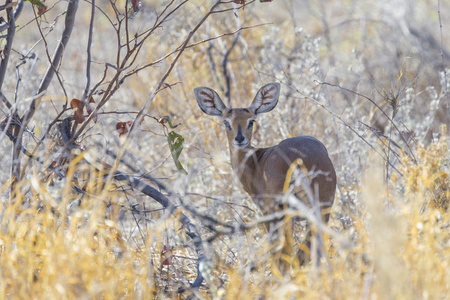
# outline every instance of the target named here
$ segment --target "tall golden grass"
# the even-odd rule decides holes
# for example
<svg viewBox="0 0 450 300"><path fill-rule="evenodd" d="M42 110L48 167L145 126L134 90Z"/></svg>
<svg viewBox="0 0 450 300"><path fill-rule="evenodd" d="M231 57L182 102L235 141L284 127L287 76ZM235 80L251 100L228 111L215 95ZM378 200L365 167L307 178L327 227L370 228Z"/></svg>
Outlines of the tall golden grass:
<svg viewBox="0 0 450 300"><path fill-rule="evenodd" d="M252 299L262 296L269 298L340 299L446 299L449 294L450 220L447 208L448 200L444 184L447 178L444 170L449 159L446 138L441 139L418 151L415 164L408 156L403 158L404 181L387 186L383 178L383 162L377 159L369 165L359 193L361 200L360 215L352 215L352 223L344 227L334 211L329 226L338 233L339 239L329 238L326 244L327 254L319 267L312 265L300 266L293 264L288 272L281 273L278 268L278 259L268 252L268 245L260 241L260 232L256 229L238 236L226 237L209 245L214 253L205 272L206 282L199 292L202 297ZM119 221L105 199L117 206L121 200L118 193L111 194L110 190L117 187L106 187L100 194L88 193L75 209L68 204L76 197L70 190L56 198L36 174L22 184L28 184L32 196L24 203L19 199L5 210L0 234L1 298L56 298L61 299L84 298L163 298L177 297L175 291L182 280L195 278L195 253L174 242L173 237L181 234L172 217L163 221L157 219L141 228L131 220ZM172 243L172 258L171 264L164 265L163 247ZM337 204L335 211L340 210L338 194Z"/></svg>

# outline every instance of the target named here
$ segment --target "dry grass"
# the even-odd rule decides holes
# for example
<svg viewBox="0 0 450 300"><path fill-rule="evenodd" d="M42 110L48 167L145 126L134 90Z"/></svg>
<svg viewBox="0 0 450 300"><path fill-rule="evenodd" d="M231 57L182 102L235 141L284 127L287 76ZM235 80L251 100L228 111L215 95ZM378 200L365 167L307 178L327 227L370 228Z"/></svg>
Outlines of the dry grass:
<svg viewBox="0 0 450 300"><path fill-rule="evenodd" d="M245 26L270 21L274 24L242 31L241 40L231 54L229 67L233 106L249 105L255 91L264 83L277 80L283 84L279 105L274 111L258 119L254 144L260 147L274 144L285 138L302 134L317 136L328 148L338 174L338 190L329 225L333 234L325 236L327 255L319 265L293 266L286 272L279 271L279 257L271 252L263 229L256 227L238 234L220 236L210 243L205 242L215 234L200 218L181 208L201 230L207 258L200 266L205 278L204 285L195 293L199 298L234 299L448 299L450 295L450 267L449 162L447 131L438 127L446 117L443 79L434 66L440 61L439 50L420 42L438 38L432 5L419 0L416 8L406 6L394 20L384 15L393 7L361 0L354 3L360 8L354 14L352 4L330 1L315 3L299 1L290 9L286 3L257 3L238 13ZM117 182L105 182L101 173L85 164L77 164L82 158L75 155L68 169L68 180L58 180L36 163L24 164L25 171L14 202L9 202L8 195L11 144L3 135L0 141L2 150L0 195L2 202L0 241L0 298L35 299L53 299L180 298L176 290L193 282L197 274L197 256L193 244L175 217L169 215L152 199ZM194 99L192 88L202 85L221 90L225 83L220 66L223 50L231 44L233 35L214 41L212 52L217 71L213 73L207 54L208 43L186 50L166 83L175 85L160 92L150 106L149 115L159 117L170 115L185 140L181 161L189 174L181 175L171 161L163 126L147 117L127 147L124 159L137 168L157 178L196 211L229 224L248 223L260 217L260 213L233 176L228 160L225 133L220 122L201 113ZM206 11L209 1L195 1L156 33L143 50L142 64L160 57L182 42L188 31ZM104 108L106 112L139 110L173 58L128 79ZM116 122L132 120L134 113L99 114L99 121L91 125L81 142L97 159L110 163L114 161L103 149L118 153L124 145L115 128ZM79 98L84 86L84 69L87 14L81 15L61 69L70 98ZM55 80L31 126L39 138L62 105L61 90ZM109 60L115 45L108 35L112 26L99 14L96 39L93 45L94 60L101 63ZM195 41L236 30L234 13L213 16L194 37ZM40 58L34 69L26 65L20 71L30 76L21 93L31 95L46 64L43 44L34 50ZM413 132L416 138L405 142L386 117L359 93L370 97L392 116L387 95L400 91L394 121L403 134ZM141 28L163 4L158 1L143 1L146 9L132 22L133 30ZM33 25L29 25L16 36L17 51L28 49L38 39ZM17 79L12 74L4 85L5 94L12 99ZM69 182L73 179L86 190L84 195L75 194ZM93 64L93 81L103 75L103 64ZM55 141L49 140L39 156L48 157ZM359 122L384 131L384 136L377 135ZM26 135L25 145L30 149L36 146L34 139ZM322 85L318 82L338 84L350 90ZM19 100L18 107L23 111L29 102ZM412 26L408 15L415 15L419 21ZM88 11L88 4L82 3L79 10ZM131 207L147 211L138 215ZM54 43L58 35L50 35L49 40ZM449 8L443 8L442 14L450 13ZM122 164L119 169L132 173ZM47 17L52 21L57 12Z"/></svg>

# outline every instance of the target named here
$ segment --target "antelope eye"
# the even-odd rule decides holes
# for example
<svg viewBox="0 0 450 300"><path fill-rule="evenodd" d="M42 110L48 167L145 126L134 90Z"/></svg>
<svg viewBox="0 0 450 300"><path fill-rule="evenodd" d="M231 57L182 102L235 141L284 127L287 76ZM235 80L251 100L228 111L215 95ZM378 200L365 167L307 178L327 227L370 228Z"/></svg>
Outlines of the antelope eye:
<svg viewBox="0 0 450 300"><path fill-rule="evenodd" d="M255 120L254 119L250 119L248 122L248 128L252 128L255 122Z"/></svg>
<svg viewBox="0 0 450 300"><path fill-rule="evenodd" d="M224 124L227 130L231 130L231 127L229 122L225 120L224 119Z"/></svg>

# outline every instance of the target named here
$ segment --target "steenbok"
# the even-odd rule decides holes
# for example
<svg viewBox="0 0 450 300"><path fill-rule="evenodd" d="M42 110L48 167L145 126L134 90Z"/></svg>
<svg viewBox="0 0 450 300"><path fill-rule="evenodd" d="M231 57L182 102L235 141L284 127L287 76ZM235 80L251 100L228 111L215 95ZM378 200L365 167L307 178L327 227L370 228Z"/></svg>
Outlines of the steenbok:
<svg viewBox="0 0 450 300"><path fill-rule="evenodd" d="M336 186L336 173L325 146L316 138L309 136L300 136L283 140L277 145L266 148L253 148L251 144L254 123L256 118L261 114L273 110L277 104L280 92L280 83L270 83L263 86L257 93L249 108L227 108L214 90L206 87L196 87L194 91L198 104L204 113L221 118L226 128L232 167L244 188L265 215L279 211L284 207L295 209L301 207L309 209L317 208L324 222L328 222L331 207L334 201ZM292 201L292 197L286 197L287 192L296 197L297 205ZM311 235L310 230L307 235L306 247L310 247L309 239ZM304 253L299 253L301 262L305 260Z"/></svg>

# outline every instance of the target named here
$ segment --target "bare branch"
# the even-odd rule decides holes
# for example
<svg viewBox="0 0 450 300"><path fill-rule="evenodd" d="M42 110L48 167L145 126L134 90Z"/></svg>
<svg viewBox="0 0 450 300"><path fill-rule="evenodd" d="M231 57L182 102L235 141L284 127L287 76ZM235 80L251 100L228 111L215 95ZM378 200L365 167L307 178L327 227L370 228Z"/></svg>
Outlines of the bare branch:
<svg viewBox="0 0 450 300"><path fill-rule="evenodd" d="M370 98L362 94L346 88L339 86L341 85L327 83L325 82L317 82L321 85L327 85L332 87L336 87L340 89L351 93L361 97L367 100L372 103L375 107L377 107L380 112L387 118L395 129L399 134L399 135L407 147L413 158L415 161L412 150L408 142L394 122L392 118L374 101Z"/></svg>
<svg viewBox="0 0 450 300"><path fill-rule="evenodd" d="M271 23L262 23L264 24L260 24L249 26L245 26L238 29L232 32L226 33L211 38L205 39L188 45L183 49L188 49L210 41L218 39L227 36L233 35L240 32L240 31L255 28L261 26L269 25ZM131 72L127 73L124 77L125 78L138 73L140 71L149 67L157 64L163 61L174 54L179 52L182 48L183 44L181 46L171 52L156 60L141 67L135 69Z"/></svg>
<svg viewBox="0 0 450 300"><path fill-rule="evenodd" d="M442 25L440 9L440 0L438 0L438 11L440 30L440 46L442 63L443 67L445 91L447 108L447 113L449 116L449 120L450 118L450 103L448 90L446 66L445 63L443 45L442 28L443 26Z"/></svg>
<svg viewBox="0 0 450 300"><path fill-rule="evenodd" d="M54 54L52 61L49 66L38 90L36 94L41 94L46 91L53 77L57 70L57 68L61 61L64 50L69 40L74 25L75 17L78 6L78 0L69 0L65 23L65 27L59 44ZM13 149L11 171L11 178L15 178L12 183L12 192L17 181L20 177L20 153L21 153L19 145L22 145L23 132L36 111L37 107L40 103L41 97L33 99L28 110L25 113L22 119L22 127L16 127L13 134L16 138ZM42 38L44 34L40 31ZM15 196L11 193L11 198Z"/></svg>
<svg viewBox="0 0 450 300"><path fill-rule="evenodd" d="M221 10L217 10L213 12L213 14L226 12L231 11L236 11L249 5L256 1L257 0L251 0L253 1L246 2L240 6L239 7L235 7ZM224 4L235 3L235 1L221 1L220 4Z"/></svg>
<svg viewBox="0 0 450 300"><path fill-rule="evenodd" d="M46 72L38 90L37 95L45 91L46 91L60 63L66 47L70 39L71 34L74 26L75 18L78 7L78 0L69 0L65 21L65 27L63 32L61 38L60 42L55 52L51 63ZM39 104L39 99L35 99L37 100L33 100L30 106L23 119L24 126L26 126L33 116Z"/></svg>
<svg viewBox="0 0 450 300"><path fill-rule="evenodd" d="M139 35L130 41L130 42L134 41L136 43L134 48L128 52L128 58L133 57L126 68L124 59L124 64L122 64L122 68L125 69L132 65L136 60L143 46L145 41L153 34L156 29L161 27L169 18L173 14L183 6L188 0L186 0L177 5L174 9L169 12L159 21L160 17L167 11L169 7L173 4L174 0L167 4L163 11L157 18L153 27L144 34ZM137 42L137 38L143 35L145 35L140 42ZM129 76L125 76L121 79L123 80Z"/></svg>
<svg viewBox="0 0 450 300"><path fill-rule="evenodd" d="M143 107L139 112L134 120L133 124L128 134L132 132L136 121L141 117L145 110L147 110L150 104L167 79L173 68L184 51L193 35L213 12L216 7L222 2L218 0L211 8L209 12L205 15L189 34L187 38L184 41L177 49L178 54L154 90L150 95ZM78 138L93 118L98 111L107 101L112 95L111 92L113 89L113 84L116 83L116 90L121 84L126 77L125 75L121 80L118 80L120 75L122 71L126 69L125 65L127 62L127 58L131 57L128 55L123 61L119 68L114 67L117 71L107 88L102 99L97 105L93 111L85 121L76 132L73 136L71 142ZM181 6L177 6L174 10L178 9ZM183 1L182 4L186 3L186 1ZM106 65L112 67L112 66L108 64ZM170 14L174 11L172 11L168 14Z"/></svg>
<svg viewBox="0 0 450 300"><path fill-rule="evenodd" d="M384 157L382 153L381 153L372 145L362 136L353 128L348 124L339 116L332 111L326 106L318 101L314 99L310 99L314 101L316 105L318 105L324 109L329 113L335 118L337 119L352 132L356 135L363 141L379 155L384 159ZM399 175L403 177L403 175L398 169L393 166L391 162L388 161L388 163ZM295 90L300 93L302 93L296 89ZM318 83L321 84L325 84L327 83ZM327 84L329 85L333 86L335 85Z"/></svg>
<svg viewBox="0 0 450 300"><path fill-rule="evenodd" d="M238 32L235 36L230 46L225 52L223 56L222 65L222 69L225 79L226 84L225 87L225 96L227 100L228 107L232 107L231 102L231 80L229 72L227 66L229 61L229 57L232 51L236 45L241 35L241 31L238 31ZM237 17L236 20L238 27L241 27L241 23L239 17Z"/></svg>
<svg viewBox="0 0 450 300"><path fill-rule="evenodd" d="M12 105L8 100L4 94L0 91L0 99L2 103L6 105L9 110L11 110L12 106Z"/></svg>
<svg viewBox="0 0 450 300"><path fill-rule="evenodd" d="M84 100L86 105L90 101L87 99L89 91L91 79L91 49L93 33L94 22L95 10L96 5L95 4L95 0L92 0L91 5L91 17L90 21L89 32L87 48L87 53L86 74L86 85L82 99L83 102Z"/></svg>
<svg viewBox="0 0 450 300"><path fill-rule="evenodd" d="M8 30L6 40L6 44L2 54L2 58L0 64L0 90L2 86L5 78L6 72L7 67L13 42L15 33L15 19L13 11L13 7L8 7L7 10ZM13 0L7 0L6 5L10 4Z"/></svg>
<svg viewBox="0 0 450 300"><path fill-rule="evenodd" d="M137 120L139 120L142 115L148 108L155 97L157 93L161 88L167 78L170 74L172 70L183 53L192 37L210 15L214 13L215 8L222 2L219 0L213 5L209 11L192 30L188 35L184 42L183 42L177 55L174 60L171 64L168 69L159 82L157 86L154 90L150 95L148 99L134 120L129 132L127 136L128 137L132 131L135 125Z"/></svg>
<svg viewBox="0 0 450 300"><path fill-rule="evenodd" d="M24 3L24 1L22 0L20 0L15 11L14 12L14 18L16 21L19 17L23 9ZM0 33L8 28L9 28L8 23L7 23L0 25ZM8 0L7 3L3 6L7 6L8 5ZM12 2L10 1L9 1L10 4Z"/></svg>

